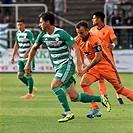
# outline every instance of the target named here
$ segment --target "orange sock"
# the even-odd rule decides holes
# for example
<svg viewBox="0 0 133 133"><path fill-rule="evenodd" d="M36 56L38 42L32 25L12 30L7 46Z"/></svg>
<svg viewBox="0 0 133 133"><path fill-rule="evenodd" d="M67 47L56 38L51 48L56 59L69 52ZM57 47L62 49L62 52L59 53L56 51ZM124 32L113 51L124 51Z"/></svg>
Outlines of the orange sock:
<svg viewBox="0 0 133 133"><path fill-rule="evenodd" d="M94 95L93 91L92 90L89 85L85 84L83 84L81 85L83 92L84 92L88 94ZM99 110L98 104L96 102L92 102L90 103L92 108L92 109L97 110Z"/></svg>
<svg viewBox="0 0 133 133"><path fill-rule="evenodd" d="M124 86L122 87L121 88L117 90L117 93L125 96L132 101L133 101L133 92L127 88L125 88Z"/></svg>
<svg viewBox="0 0 133 133"><path fill-rule="evenodd" d="M103 79L99 79L101 80L98 80L98 85L100 92L102 95L107 94L106 90L107 90L106 86Z"/></svg>

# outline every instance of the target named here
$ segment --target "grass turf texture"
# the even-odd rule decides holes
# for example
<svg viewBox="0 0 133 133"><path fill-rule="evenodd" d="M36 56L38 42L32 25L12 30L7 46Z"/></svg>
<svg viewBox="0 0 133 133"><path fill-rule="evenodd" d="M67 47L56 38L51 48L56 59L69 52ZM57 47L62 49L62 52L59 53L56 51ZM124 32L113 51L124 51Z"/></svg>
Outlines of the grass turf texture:
<svg viewBox="0 0 133 133"><path fill-rule="evenodd" d="M123 98L125 105L119 105L116 98L115 92L111 85L107 81L106 83L108 90L107 89L109 99L111 103L112 107L112 112L107 112L105 108L99 104L99 106L103 114L100 118L89 119L84 116L90 112L91 108L89 104L78 103L74 103L69 101L71 108L76 117L74 120L59 124L57 120L61 118L61 113L63 113L63 110L57 99L55 95L50 88L50 84L53 78L53 74L37 74L33 73L33 77L34 79L35 85L38 89L37 93L33 99L20 99L19 97L27 93L27 89L17 78L16 74L8 74L2 73L4 74L0 74L0 133L133 133L133 106L132 102L124 97ZM133 78L132 74L120 74L122 80L124 85L132 89L133 91ZM94 91L96 95L99 95L99 91L96 82L91 87ZM75 76L77 83L77 90L81 92L81 89L79 85L80 80L81 79Z"/></svg>

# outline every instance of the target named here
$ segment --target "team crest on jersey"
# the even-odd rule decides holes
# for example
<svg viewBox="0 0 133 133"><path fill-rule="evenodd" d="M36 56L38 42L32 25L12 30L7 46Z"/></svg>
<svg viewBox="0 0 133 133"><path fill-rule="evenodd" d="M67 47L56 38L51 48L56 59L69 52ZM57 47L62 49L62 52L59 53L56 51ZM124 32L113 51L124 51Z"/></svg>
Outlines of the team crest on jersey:
<svg viewBox="0 0 133 133"><path fill-rule="evenodd" d="M54 39L57 41L59 41L59 38L57 37Z"/></svg>

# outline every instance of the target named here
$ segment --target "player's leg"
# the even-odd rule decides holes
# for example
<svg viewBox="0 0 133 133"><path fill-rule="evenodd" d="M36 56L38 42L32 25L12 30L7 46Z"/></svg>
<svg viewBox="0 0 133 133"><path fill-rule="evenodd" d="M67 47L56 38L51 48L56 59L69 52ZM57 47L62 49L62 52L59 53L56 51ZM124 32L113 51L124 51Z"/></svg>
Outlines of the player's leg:
<svg viewBox="0 0 133 133"><path fill-rule="evenodd" d="M74 115L71 110L67 100L66 94L66 90L68 89L71 84L71 83L67 81L70 81L70 79L75 72L75 67L73 62L71 61L63 65L62 66L58 71L57 71L51 84L51 87L60 103L62 106L64 110L64 113L62 118L57 121L60 122L64 122L74 119ZM66 84L67 84L67 86L63 85Z"/></svg>
<svg viewBox="0 0 133 133"><path fill-rule="evenodd" d="M117 91L115 91L118 102L118 103L122 105L123 104L125 103L123 102L121 94L118 94Z"/></svg>
<svg viewBox="0 0 133 133"><path fill-rule="evenodd" d="M98 86L101 94L103 95L107 95L107 88L105 82L103 78L102 77L99 81L98 79ZM124 102L123 102L121 94L118 94L116 91L116 96L119 104L124 104Z"/></svg>
<svg viewBox="0 0 133 133"><path fill-rule="evenodd" d="M123 95L132 101L133 101L133 91L127 88L122 85L120 77L116 69L115 70L115 66L114 69L112 66L108 66L108 68L106 68L106 71L103 71L99 72L103 74L102 75L105 79L111 83L117 92L119 94Z"/></svg>
<svg viewBox="0 0 133 133"><path fill-rule="evenodd" d="M125 87L121 84L117 85L119 86L114 86L115 90L116 88L117 93L122 95L126 97L130 100L133 101L133 91Z"/></svg>
<svg viewBox="0 0 133 133"><path fill-rule="evenodd" d="M22 81L27 87L28 85L27 79L24 75L24 68L23 70L24 66L24 65L22 61L20 59L18 62L18 79Z"/></svg>
<svg viewBox="0 0 133 133"><path fill-rule="evenodd" d="M69 88L66 92L69 97L71 101L76 102L90 103L91 102L102 102L103 104L107 109L107 111L111 111L111 107L109 102L106 96L103 95L101 96L90 95L86 93L79 93L77 92L75 87L74 84L75 83L72 83Z"/></svg>
<svg viewBox="0 0 133 133"><path fill-rule="evenodd" d="M107 95L107 90L106 85L103 78L102 77L99 81L98 79L98 86L101 94L103 95Z"/></svg>
<svg viewBox="0 0 133 133"><path fill-rule="evenodd" d="M28 93L26 95L22 96L20 98L29 99L32 98L33 85L34 85L33 79L31 74L26 75L26 79L27 79ZM21 66L22 71L24 71L24 68L27 61L21 61L21 63L22 65ZM23 63L23 64L22 63Z"/></svg>
<svg viewBox="0 0 133 133"><path fill-rule="evenodd" d="M91 83L95 82L96 80L97 82L97 78L95 77L100 76L96 70L95 69L91 69L91 71L90 72L85 74L82 78L80 84L82 88L83 92L93 95L94 95L94 94L91 88L90 87ZM86 117L91 118L97 117L101 117L102 115L102 113L99 108L97 103L95 102L91 102L90 105L91 103L92 110L88 115L87 113ZM94 77L93 74L93 73L96 73Z"/></svg>

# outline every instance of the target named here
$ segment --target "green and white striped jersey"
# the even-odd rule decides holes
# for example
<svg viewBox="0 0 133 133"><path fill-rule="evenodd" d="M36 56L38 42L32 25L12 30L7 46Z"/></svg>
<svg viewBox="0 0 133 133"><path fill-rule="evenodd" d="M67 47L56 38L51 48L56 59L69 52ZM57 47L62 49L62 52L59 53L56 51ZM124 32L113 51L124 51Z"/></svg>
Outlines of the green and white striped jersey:
<svg viewBox="0 0 133 133"><path fill-rule="evenodd" d="M25 53L31 46L35 41L33 34L30 30L26 29L25 30L24 32L17 31L16 34L15 38L15 42L18 43L19 47L19 53L20 59L18 60L25 60L23 57L23 56Z"/></svg>
<svg viewBox="0 0 133 133"><path fill-rule="evenodd" d="M52 63L55 70L58 70L62 65L63 64L68 62L68 61L73 59L72 55L71 57L71 52L70 48L75 42L74 38L67 33L67 32L62 29L55 27L54 32L50 35L44 31L41 32L38 36L35 42L38 45L36 46L40 46L40 45L45 43L49 51Z"/></svg>

